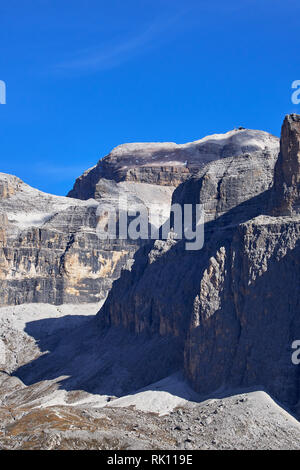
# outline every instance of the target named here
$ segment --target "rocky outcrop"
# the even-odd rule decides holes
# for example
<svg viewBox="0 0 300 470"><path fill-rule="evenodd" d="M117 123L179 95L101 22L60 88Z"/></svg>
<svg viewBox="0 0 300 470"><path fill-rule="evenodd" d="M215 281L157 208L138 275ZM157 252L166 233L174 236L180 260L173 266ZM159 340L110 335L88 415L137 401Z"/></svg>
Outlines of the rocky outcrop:
<svg viewBox="0 0 300 470"><path fill-rule="evenodd" d="M137 333L146 332L151 335L179 338L178 345L181 351L181 359L174 355L178 367L183 366L186 375L197 392L205 394L221 389L225 391L241 387L264 387L279 400L299 414L299 371L292 361L292 341L300 338L299 295L300 267L300 216L297 211L299 154L297 144L300 134L297 130L298 116L288 116L283 127L280 156L276 166L274 187L272 181L273 156L246 155L214 162L177 188L172 199L182 204L203 201L206 212L204 247L198 251L186 251L184 241L156 241L152 246L144 247L135 255L135 264L116 281L98 317L102 326L120 325ZM269 215L281 207L279 216ZM169 350L170 360L175 351Z"/></svg>
<svg viewBox="0 0 300 470"><path fill-rule="evenodd" d="M207 392L221 387L262 386L287 406L292 407L296 413L300 414L299 371L292 361L292 342L300 337L300 319L299 314L300 296L299 292L300 270L300 215L298 211L299 177L299 149L298 144L300 137L299 116L292 115L286 117L282 128L281 149L275 169L275 178L274 185L264 198L266 202L260 212L266 215L266 208L271 204L271 213L278 216L260 215L238 224L231 229L232 236L228 239L220 239L213 250L200 281L200 286L192 312L190 326L185 345L185 367L187 375L199 392Z"/></svg>
<svg viewBox="0 0 300 470"><path fill-rule="evenodd" d="M137 253L131 272L125 272L110 293L107 301L102 310L101 321L107 325L123 326L138 333L145 330L151 333L170 334L183 338L188 326L188 317L182 313L193 308L194 298L207 254L205 248L197 252L186 252L184 240L177 242L171 239L166 241L158 240L141 248ZM267 211L268 203L267 193L273 182L273 172L277 157L278 146L274 137L271 148L234 157L228 157L210 163L186 182L177 187L173 195L172 202L182 204L196 204L200 202L204 205L206 225L205 230L205 246L214 244L219 232L228 238L228 231L220 232L223 227L229 224L238 223L260 214L263 208Z"/></svg>
<svg viewBox="0 0 300 470"><path fill-rule="evenodd" d="M0 232L0 296L2 305L17 304L27 302L47 302L57 304L68 302L97 302L104 298L114 279L118 277L122 266L132 256L137 247L137 242L131 244L122 240L101 241L97 236L96 231L97 220L96 215L98 204L95 200L83 201L49 195L32 188L13 176L0 174L1 186L5 188L7 197L1 199L0 212L1 225Z"/></svg>
<svg viewBox="0 0 300 470"><path fill-rule="evenodd" d="M229 211L236 207L234 214L236 222L244 218L249 219L255 214L263 212L267 210L267 206L262 207L262 196L259 200L256 196L261 195L273 186L273 181L274 167L278 157L278 145L272 148L268 148L262 151L257 151L250 154L248 153L235 157L229 157L209 163L200 171L185 183L180 185L175 191L173 195L173 202L183 204L189 203L194 204L201 202L204 208L206 222L212 221L222 216L225 221L226 213L230 214L230 221L233 222L233 213Z"/></svg>
<svg viewBox="0 0 300 470"><path fill-rule="evenodd" d="M295 114L286 116L282 128L282 136L278 161L276 165L275 172L273 203L273 213L276 215L291 215L300 213L300 116Z"/></svg>
<svg viewBox="0 0 300 470"><path fill-rule="evenodd" d="M299 386L299 367L292 362L292 342L300 339L299 292L300 268L300 214L298 210L299 116L287 116L283 127L280 156L276 164L274 185L273 171L278 149L277 138L256 131L238 130L225 135L204 139L208 162L189 174L189 179L183 182L188 164L182 166L182 179L172 179L176 172L142 167L125 170L120 161L117 171L100 175L101 164L86 174L77 188L76 199L51 196L31 188L15 177L0 174L0 290L3 303L42 302L59 303L74 302L78 305L21 305L0 308L0 447L4 449L185 449L299 449L299 423L269 397L269 393L300 417ZM168 214L173 187L179 183L172 196L173 201L181 204L202 202L205 210L205 243L201 250L187 251L185 240L166 239L143 243L127 240L100 240L96 233L97 208L115 208L118 202L127 198L130 208L162 206L164 215ZM97 316L95 304L82 306L77 303L103 299L109 290L108 298ZM191 386L185 382L179 369L183 370ZM255 134L256 145L249 138Z"/></svg>
<svg viewBox="0 0 300 470"><path fill-rule="evenodd" d="M297 410L299 401L298 380L298 369L292 362L292 343L294 339L300 338L299 293L300 266L299 262L300 218L285 219L264 216L260 216L237 226L231 233L230 239L220 239L210 253L210 258L205 262L198 289L190 315L190 324L185 345L185 372L199 393L207 393L223 387L264 387L274 396L286 405Z"/></svg>
<svg viewBox="0 0 300 470"><path fill-rule="evenodd" d="M0 186L0 199L6 199L13 195L18 191L20 186L22 182L19 178L15 177L14 176L1 173Z"/></svg>
<svg viewBox="0 0 300 470"><path fill-rule="evenodd" d="M278 139L265 132L246 129L237 129L223 134L217 134L209 136L194 142L180 145L173 143L140 143L124 144L117 147L105 157L99 161L97 165L86 172L76 180L73 188L67 195L74 198L87 199L94 196L97 200L97 184L102 178L118 182L123 181L128 181L175 187L196 173L208 163L215 160L258 152L267 153L278 152Z"/></svg>
<svg viewBox="0 0 300 470"><path fill-rule="evenodd" d="M264 159L271 169L278 147L278 139L264 132L248 130L235 130L223 135L214 135L190 144L178 145L171 143L125 144L116 148L93 168L85 172L76 182L68 198L47 195L30 187L14 176L0 174L0 216L1 220L0 237L0 297L2 305L17 304L25 302L45 302L57 304L68 302L96 302L105 298L114 280L118 278L122 268L132 257L143 242L139 240L99 240L96 229L98 220L97 208L116 209L120 201L126 200L130 209L145 208L149 214L154 206L160 209L163 223L169 216L172 194L176 186L208 162L221 157L226 169L231 158L247 158L254 154L258 164ZM150 220L151 225L157 226L158 221ZM268 187L265 181L262 186Z"/></svg>

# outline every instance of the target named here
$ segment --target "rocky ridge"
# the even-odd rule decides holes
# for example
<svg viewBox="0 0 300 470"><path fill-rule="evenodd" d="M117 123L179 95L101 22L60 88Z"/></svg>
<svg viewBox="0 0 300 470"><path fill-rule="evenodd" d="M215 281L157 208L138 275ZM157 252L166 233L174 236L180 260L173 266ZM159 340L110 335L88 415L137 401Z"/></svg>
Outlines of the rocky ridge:
<svg viewBox="0 0 300 470"><path fill-rule="evenodd" d="M68 195L79 199L98 198L98 191L97 184L102 178L118 182L128 181L176 187L210 162L215 160L258 152L264 152L268 154L278 153L278 139L266 132L246 129L236 129L223 134L214 134L194 142L184 144L166 143L134 143L121 145L112 150L107 156L100 160L97 165L87 171L76 180L73 188Z"/></svg>
<svg viewBox="0 0 300 470"><path fill-rule="evenodd" d="M0 449L299 449L299 424L290 412L299 417L298 370L291 360L291 342L299 337L299 247L300 217L297 210L297 174L290 178L291 168L297 168L297 145L289 146L286 136L293 135L293 142L297 141L296 117L287 117L283 127L280 155L276 165L274 184L273 172L278 150L278 140L261 132L262 142L254 147L245 143L248 130L232 131L225 139L218 137L212 146L215 157L199 168L175 189L171 200L180 204L202 202L205 209L205 243L202 250L190 252L185 249L185 241L159 240L132 247L131 260L120 272L98 316L99 304L67 305L56 306L38 303L0 308L0 385ZM49 232L59 233L62 242L70 227L75 240L81 234L81 242L74 250L88 258L87 237L95 234L95 213L98 202L104 207L113 206L126 195L134 207L142 204L150 210L154 194L168 209L173 186L164 185L166 173L162 176L161 184L154 184L155 177L142 169L138 180L119 163L122 169L98 179L90 190L94 199L89 199L82 184L82 200L45 195L6 175L0 177L3 208L1 239L4 255L14 239L16 244L35 229L41 234L47 230L39 249L51 248L55 252L60 244L47 246ZM244 148L236 151L227 142L242 139ZM39 238L34 238L30 248L37 259L43 255L33 251ZM45 250L44 259L56 264ZM281 208L282 193L288 200ZM269 394L276 398L288 411L274 401ZM79 294L79 300L92 300ZM64 286L74 287L64 279ZM79 272L86 272L80 265Z"/></svg>
<svg viewBox="0 0 300 470"><path fill-rule="evenodd" d="M11 305L32 302L41 302L54 304L96 302L105 298L114 280L118 278L122 269L141 245L141 240L99 240L96 231L98 220L97 207L116 209L120 201L126 200L131 209L144 207L148 211L158 206L162 212L162 222L168 218L173 190L178 184L207 162L221 157L225 160L243 155L257 155L258 160L265 159L272 165L278 150L278 139L264 132L247 130L235 130L223 135L209 136L194 143L179 145L170 143L126 144L116 148L93 169L86 172L77 180L68 198L49 195L28 186L18 178L0 173L0 253L1 305ZM158 223L150 220L152 226Z"/></svg>
<svg viewBox="0 0 300 470"><path fill-rule="evenodd" d="M204 395L219 389L230 389L240 387L263 387L282 403L299 414L298 370L291 360L293 340L300 337L299 305L299 251L300 217L297 211L298 177L298 117L288 116L283 123L280 154L276 168L274 185L269 171L273 164L262 159L257 167L251 157L247 166L247 155L223 161L228 166L221 166L220 161L213 162L176 189L172 199L184 203L203 201L206 210L205 241L203 249L196 252L186 251L184 241L156 241L150 246L141 248L135 256L135 264L117 280L98 316L100 324L107 327L120 326L133 332L177 338L180 351L173 359L183 369L194 390ZM280 188L284 188L283 210L277 210L283 194ZM291 213L286 214L287 203Z"/></svg>
<svg viewBox="0 0 300 470"><path fill-rule="evenodd" d="M0 207L0 215L2 223L0 231L0 253L1 305L10 305L28 302L46 302L57 304L68 302L97 302L104 298L113 281L118 275L122 266L132 255L136 248L128 243L109 241L103 244L96 234L96 212L98 204L95 200L83 201L49 195L30 187L14 176L0 174L0 184L2 196Z"/></svg>

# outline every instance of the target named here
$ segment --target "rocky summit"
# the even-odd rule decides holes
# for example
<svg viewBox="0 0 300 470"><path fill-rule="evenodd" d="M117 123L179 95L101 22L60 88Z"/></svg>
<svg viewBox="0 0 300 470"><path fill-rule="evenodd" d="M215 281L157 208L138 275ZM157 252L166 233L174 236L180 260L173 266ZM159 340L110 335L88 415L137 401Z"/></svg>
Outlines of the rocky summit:
<svg viewBox="0 0 300 470"><path fill-rule="evenodd" d="M286 118L283 127L280 150L273 181L273 169L276 158L244 155L212 162L175 190L173 198L183 204L195 201L199 196L206 209L205 242L202 250L192 252L186 251L183 241L155 241L152 246L140 250L131 271L124 272L114 285L98 317L100 324L122 326L136 332L146 331L150 334L177 338L181 353L170 351L196 391L204 395L219 389L231 389L237 387L263 387L284 404L299 414L298 370L291 360L293 339L300 338L299 297L300 266L299 259L300 215L297 210L299 151L298 143L300 138L299 117L293 115ZM280 209L282 215L274 216Z"/></svg>
<svg viewBox="0 0 300 470"><path fill-rule="evenodd" d="M260 154L264 153L268 155L278 151L278 139L265 132L246 129L236 129L225 134L215 134L190 143L180 145L173 143L138 143L124 144L117 147L108 155L99 161L96 166L88 170L76 180L73 188L67 195L74 198L85 199L93 197L97 199L101 196L98 185L104 179L113 180L117 182L125 181L145 183L166 186L177 186L210 162L217 160L243 155Z"/></svg>
<svg viewBox="0 0 300 470"><path fill-rule="evenodd" d="M293 114L285 117L280 140L266 132L240 129L181 145L170 143L125 144L118 147L78 178L67 197L52 196L31 188L14 176L0 174L0 276L1 282L0 335L0 449L299 449L300 427L299 365L292 359L294 342L300 340L299 294L300 266L299 156L300 116ZM149 211L154 203L161 207L166 221L170 215L171 202L181 205L202 203L204 210L204 245L200 250L186 251L185 239L177 240L171 236L165 240L100 240L96 233L98 208L114 208L125 196L133 208L143 206Z"/></svg>
<svg viewBox="0 0 300 470"><path fill-rule="evenodd" d="M100 240L96 235L97 207L116 208L120 199L126 197L131 209L144 207L149 211L153 205L159 205L164 220L168 219L172 195L175 187L208 162L222 158L225 166L230 158L245 156L267 161L266 166L271 169L278 151L278 139L264 132L248 130L235 130L223 135L213 135L192 143L181 145L170 143L125 144L116 148L93 168L78 178L68 198L49 195L30 187L16 177L0 173L0 218L1 222L0 237L0 301L3 306L28 302L41 302L54 304L99 302L105 298L114 280L118 278L122 269L141 245L141 240ZM268 187L270 176L266 176L266 181L259 183L262 190Z"/></svg>

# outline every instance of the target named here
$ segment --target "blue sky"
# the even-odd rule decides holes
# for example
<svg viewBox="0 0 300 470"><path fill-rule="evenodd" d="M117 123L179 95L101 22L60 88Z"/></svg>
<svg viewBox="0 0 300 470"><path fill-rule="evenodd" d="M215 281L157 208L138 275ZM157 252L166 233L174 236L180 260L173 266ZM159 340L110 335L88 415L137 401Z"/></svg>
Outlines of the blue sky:
<svg viewBox="0 0 300 470"><path fill-rule="evenodd" d="M173 141L181 143L198 139L210 133L225 132L237 126L266 130L278 136L284 115L291 112L300 112L300 107L291 103L291 83L300 78L299 61L300 46L299 23L300 4L298 0L208 0L122 0L12 0L8 1L0 0L0 79L7 83L7 105L0 105L1 171L17 175L29 184L51 193L64 195L72 186L75 178L96 162L118 144L135 141Z"/></svg>

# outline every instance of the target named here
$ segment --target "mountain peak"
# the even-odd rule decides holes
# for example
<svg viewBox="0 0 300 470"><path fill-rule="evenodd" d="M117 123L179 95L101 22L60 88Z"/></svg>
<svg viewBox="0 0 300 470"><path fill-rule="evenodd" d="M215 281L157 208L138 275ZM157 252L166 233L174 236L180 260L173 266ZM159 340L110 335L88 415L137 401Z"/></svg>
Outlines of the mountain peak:
<svg viewBox="0 0 300 470"><path fill-rule="evenodd" d="M267 132L248 129L235 129L225 133L209 135L196 141L183 144L177 144L173 142L153 142L127 143L117 146L94 167L87 171L77 179L72 189L67 196L82 199L94 198L97 193L96 186L101 178L117 181L127 181L154 184L162 186L177 186L202 169L207 163L227 157L234 157L259 151L279 152L279 139Z"/></svg>

